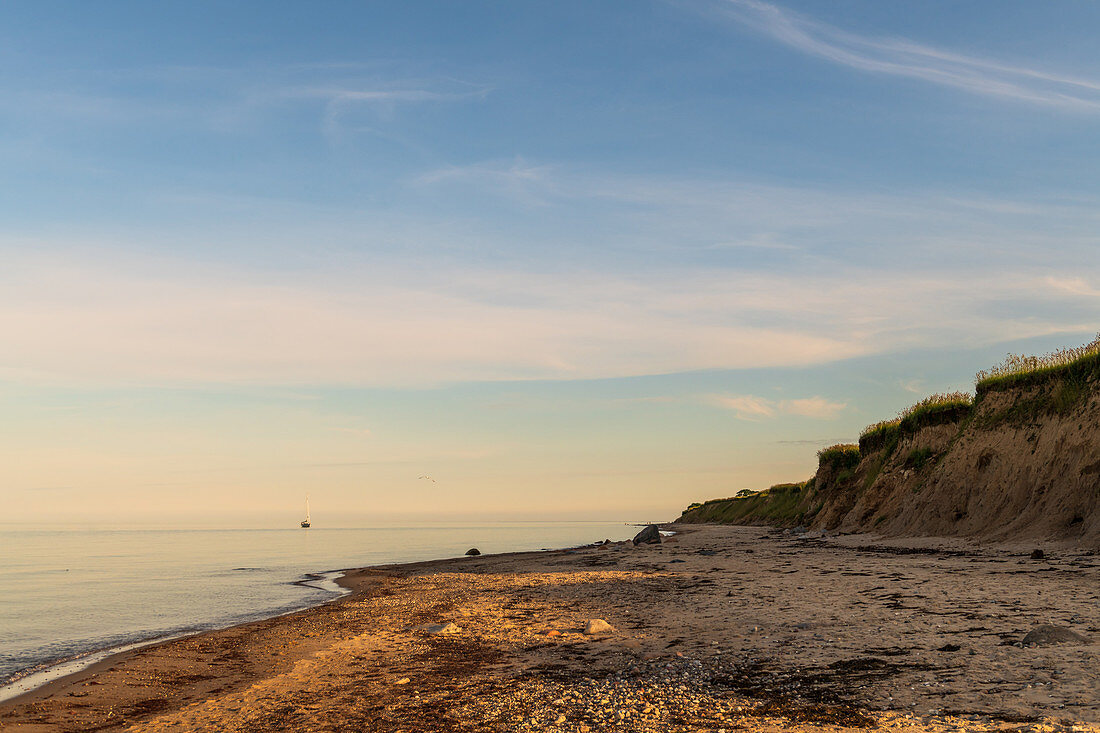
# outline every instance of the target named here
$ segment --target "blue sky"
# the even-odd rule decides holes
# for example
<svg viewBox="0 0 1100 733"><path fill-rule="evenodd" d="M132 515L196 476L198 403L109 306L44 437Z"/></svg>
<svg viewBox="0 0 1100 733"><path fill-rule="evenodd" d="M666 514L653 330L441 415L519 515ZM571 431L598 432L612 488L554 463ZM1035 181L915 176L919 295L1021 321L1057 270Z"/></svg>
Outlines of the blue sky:
<svg viewBox="0 0 1100 733"><path fill-rule="evenodd" d="M617 3L7 3L0 10L0 311L6 337L0 351L0 488L36 521L200 521L195 499L231 522L283 522L308 490L319 518L354 524L392 516L667 517L689 501L810 475L816 451L934 391L970 387L973 373L1012 351L1043 351L1090 340L1098 329L1100 182L1095 175L1100 131L1100 7L1093 4L672 1ZM435 488L415 479L428 470L438 474Z"/></svg>

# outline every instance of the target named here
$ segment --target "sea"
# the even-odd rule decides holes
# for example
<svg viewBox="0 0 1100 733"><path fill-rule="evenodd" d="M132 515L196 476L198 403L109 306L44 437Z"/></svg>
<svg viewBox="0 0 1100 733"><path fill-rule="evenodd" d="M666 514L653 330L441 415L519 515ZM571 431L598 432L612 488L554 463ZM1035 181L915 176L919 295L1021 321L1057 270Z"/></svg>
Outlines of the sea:
<svg viewBox="0 0 1100 733"><path fill-rule="evenodd" d="M335 583L341 569L462 556L473 546L486 553L568 548L606 539L619 540L633 536L638 527L627 523L575 522L490 522L397 527L280 529L0 529L0 702L115 653L154 641L288 613L332 600L346 592Z"/></svg>

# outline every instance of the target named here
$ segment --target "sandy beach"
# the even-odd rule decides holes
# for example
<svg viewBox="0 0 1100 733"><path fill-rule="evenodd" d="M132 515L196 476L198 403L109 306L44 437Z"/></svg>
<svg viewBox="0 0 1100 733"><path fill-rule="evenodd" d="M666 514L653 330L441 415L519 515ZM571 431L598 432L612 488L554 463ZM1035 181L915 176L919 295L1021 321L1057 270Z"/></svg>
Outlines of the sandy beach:
<svg viewBox="0 0 1100 733"><path fill-rule="evenodd" d="M295 614L160 644L116 657L0 706L0 731L269 731L662 731L891 729L896 730L1100 730L1100 556L1086 551L1050 549L1037 561L1022 547L974 546L961 541L908 540L885 543L860 535L816 540L762 527L692 526L660 545L610 544L563 551L475 557L350 571L342 581L354 592L330 604ZM1020 644L1026 633L1043 623L1067 627L1089 641L1036 646ZM593 618L607 621L613 630L586 635L585 626Z"/></svg>

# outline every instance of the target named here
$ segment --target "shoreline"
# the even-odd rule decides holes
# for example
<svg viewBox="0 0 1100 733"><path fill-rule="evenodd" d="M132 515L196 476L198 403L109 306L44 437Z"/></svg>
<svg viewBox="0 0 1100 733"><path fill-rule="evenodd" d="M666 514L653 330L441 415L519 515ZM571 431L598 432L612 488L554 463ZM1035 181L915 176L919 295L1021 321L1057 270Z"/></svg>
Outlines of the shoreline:
<svg viewBox="0 0 1100 733"><path fill-rule="evenodd" d="M420 566L432 566L450 561L459 562L469 559L466 555L401 563L401 562L304 573L300 579L291 581L291 585L309 587L333 593L333 596L308 605L281 611L268 615L261 612L255 616L226 624L196 629L181 629L156 636L126 642L109 647L91 649L76 655L43 663L14 673L0 684L0 706L32 701L39 691L47 692L54 687L64 687L68 679L84 672L93 672L121 661L134 652L181 639L210 634L307 611L339 601L353 593L355 589L340 581L349 573L390 568L410 568ZM500 557L568 551L590 545L578 545L568 547L489 554L483 557ZM45 678L23 689L16 691L27 679ZM325 588L313 583L330 583L334 588Z"/></svg>
<svg viewBox="0 0 1100 733"><path fill-rule="evenodd" d="M254 616L225 624L195 629L181 629L150 637L137 639L108 647L96 648L65 658L45 662L9 675L0 685L0 704L20 702L24 697L53 684L63 684L68 677L78 674L131 652L184 638L221 631L259 621L276 618L308 610L338 600L352 592L338 582L346 570L332 570L307 573L301 578L289 584L323 590L335 594L316 603L277 612L269 615L259 612ZM45 678L18 692L14 689L26 684L28 679ZM312 583L329 582L336 588L328 589Z"/></svg>
<svg viewBox="0 0 1100 733"><path fill-rule="evenodd" d="M767 528L690 525L660 545L634 547L627 543L375 566L350 570L339 581L353 592L310 609L123 653L0 706L0 729L18 731L128 728L136 731L345 729L367 726L373 731L542 730L567 733L601 730L692 731L739 727L762 731L879 728L937 731L978 730L1100 730L1099 644L1028 648L1005 643L1051 615L1048 598L1060 598L1058 620L1088 634L1100 624L1093 598L1100 576L1100 557L1066 552L1039 564L999 548L935 549L926 541L913 553L851 537L840 543L793 537ZM605 618L615 631L586 636L583 626L589 618Z"/></svg>

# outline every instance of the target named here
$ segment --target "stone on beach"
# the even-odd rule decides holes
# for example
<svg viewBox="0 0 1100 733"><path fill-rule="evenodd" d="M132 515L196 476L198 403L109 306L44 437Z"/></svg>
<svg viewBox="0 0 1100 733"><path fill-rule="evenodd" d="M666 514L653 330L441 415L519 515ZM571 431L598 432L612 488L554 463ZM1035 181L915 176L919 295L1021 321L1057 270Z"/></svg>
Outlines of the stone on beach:
<svg viewBox="0 0 1100 733"><path fill-rule="evenodd" d="M449 622L445 624L432 624L421 627L425 632L431 635L452 634L457 633L462 631L462 628L453 623Z"/></svg>
<svg viewBox="0 0 1100 733"><path fill-rule="evenodd" d="M646 544L658 544L662 542L660 532L657 525L648 525L633 538L633 545Z"/></svg>
<svg viewBox="0 0 1100 733"><path fill-rule="evenodd" d="M477 556L482 553L476 548L471 548L465 552L465 556Z"/></svg>
<svg viewBox="0 0 1100 733"><path fill-rule="evenodd" d="M590 635L604 633L609 633L614 631L614 627L606 621L602 619L591 619L587 621L584 630L584 634Z"/></svg>
<svg viewBox="0 0 1100 733"><path fill-rule="evenodd" d="M1064 627L1046 624L1036 627L1024 636L1021 642L1024 646L1034 645L1043 646L1065 643L1073 643L1082 644L1090 642L1088 638Z"/></svg>

